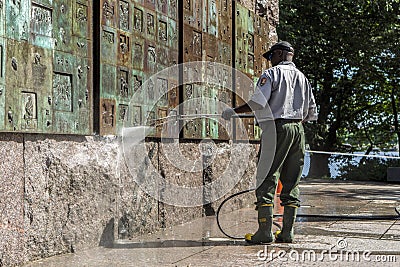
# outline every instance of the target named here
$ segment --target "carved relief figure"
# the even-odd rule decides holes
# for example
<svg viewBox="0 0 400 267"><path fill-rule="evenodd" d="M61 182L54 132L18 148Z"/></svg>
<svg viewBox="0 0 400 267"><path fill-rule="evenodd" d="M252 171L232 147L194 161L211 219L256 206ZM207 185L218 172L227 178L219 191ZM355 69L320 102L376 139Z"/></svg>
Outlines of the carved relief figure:
<svg viewBox="0 0 400 267"><path fill-rule="evenodd" d="M167 0L158 0L157 2L158 6L158 10L160 10L162 12L166 12L165 7L166 9L166 6Z"/></svg>
<svg viewBox="0 0 400 267"><path fill-rule="evenodd" d="M161 41L167 41L167 23L162 21L159 21L159 29L158 27L159 39Z"/></svg>
<svg viewBox="0 0 400 267"><path fill-rule="evenodd" d="M41 59L41 55L39 53L35 53L34 56L34 64L39 65L41 65L40 61Z"/></svg>
<svg viewBox="0 0 400 267"><path fill-rule="evenodd" d="M156 56L155 47L149 47L148 50L148 59L147 57L149 67L151 71L154 71L156 60Z"/></svg>
<svg viewBox="0 0 400 267"><path fill-rule="evenodd" d="M76 18L78 22L82 23L86 23L87 21L87 7L83 5L79 4L77 4L78 6L76 13Z"/></svg>
<svg viewBox="0 0 400 267"><path fill-rule="evenodd" d="M154 16L151 14L147 14L147 33L151 35L154 35L155 31L155 25Z"/></svg>
<svg viewBox="0 0 400 267"><path fill-rule="evenodd" d="M186 92L186 98L191 98L193 93L192 85L189 84L185 86Z"/></svg>
<svg viewBox="0 0 400 267"><path fill-rule="evenodd" d="M7 118L9 123L12 124L13 124L14 120L13 122L13 114L12 109L13 108L9 107L9 110L7 114Z"/></svg>
<svg viewBox="0 0 400 267"><path fill-rule="evenodd" d="M63 44L66 44L66 40L65 38L66 30L65 32L64 28L60 27L59 36L60 39Z"/></svg>
<svg viewBox="0 0 400 267"><path fill-rule="evenodd" d="M120 35L120 50L122 54L128 54L129 50L129 39L128 37L124 35Z"/></svg>
<svg viewBox="0 0 400 267"><path fill-rule="evenodd" d="M21 35L21 39L23 40L27 40L28 38L28 23L29 22L25 21L22 28Z"/></svg>
<svg viewBox="0 0 400 267"><path fill-rule="evenodd" d="M113 6L107 1L105 1L103 5L103 13L106 19L111 20L113 18L114 14L114 6Z"/></svg>
<svg viewBox="0 0 400 267"><path fill-rule="evenodd" d="M120 1L120 19L120 28L124 30L129 31L129 3L128 3L124 1Z"/></svg>
<svg viewBox="0 0 400 267"><path fill-rule="evenodd" d="M201 56L202 54L202 37L201 33L198 32L194 32L193 37L193 52L195 56Z"/></svg>
<svg viewBox="0 0 400 267"><path fill-rule="evenodd" d="M171 106L175 107L177 103L176 101L177 99L177 89L175 84L173 84L172 83L171 88L174 88L169 91L169 95L170 105Z"/></svg>
<svg viewBox="0 0 400 267"><path fill-rule="evenodd" d="M25 109L24 107L25 111L24 118L25 120L29 120L33 118L33 110L34 108L33 103L32 96L28 96L27 99L26 103L25 104Z"/></svg>
<svg viewBox="0 0 400 267"><path fill-rule="evenodd" d="M185 0L184 3L184 8L189 11L191 10L191 0Z"/></svg>
<svg viewBox="0 0 400 267"><path fill-rule="evenodd" d="M175 0L170 0L169 7L169 13L171 17L175 19L177 16L177 1Z"/></svg>
<svg viewBox="0 0 400 267"><path fill-rule="evenodd" d="M120 80L120 93L121 97L128 97L129 93L129 86L126 75L121 75Z"/></svg>
<svg viewBox="0 0 400 267"><path fill-rule="evenodd" d="M250 54L248 54L248 60L247 58L248 67L251 69L255 68L254 67L254 56Z"/></svg>
<svg viewBox="0 0 400 267"><path fill-rule="evenodd" d="M228 8L228 0L224 0L220 1L222 2L222 11L227 12Z"/></svg>
<svg viewBox="0 0 400 267"><path fill-rule="evenodd" d="M254 36L250 33L248 33L248 47L250 52L253 53L254 53Z"/></svg>
<svg viewBox="0 0 400 267"><path fill-rule="evenodd" d="M143 32L143 11L137 8L135 8L134 13L134 28L136 31Z"/></svg>
<svg viewBox="0 0 400 267"><path fill-rule="evenodd" d="M36 95L33 93L22 93L23 104L22 111L24 122L24 123L21 128L31 128L35 126L34 123L35 118L36 120Z"/></svg>
<svg viewBox="0 0 400 267"><path fill-rule="evenodd" d="M54 77L53 83L54 103L56 107L57 110L72 111L72 89L71 78L69 75L55 74Z"/></svg>
<svg viewBox="0 0 400 267"><path fill-rule="evenodd" d="M114 125L114 105L113 105L110 103L103 103L102 107L102 111L103 125L110 127L113 127Z"/></svg>
<svg viewBox="0 0 400 267"><path fill-rule="evenodd" d="M217 20L217 14L216 1L215 0L211 0L211 4L209 8L210 8L209 13L210 17L209 19L211 24L216 26Z"/></svg>
<svg viewBox="0 0 400 267"><path fill-rule="evenodd" d="M136 92L141 88L142 84L142 80L140 79L138 75L134 75L134 92Z"/></svg>
<svg viewBox="0 0 400 267"><path fill-rule="evenodd" d="M124 105L120 105L119 108L119 120L122 121L126 121L128 116L127 117L128 113L128 106Z"/></svg>
<svg viewBox="0 0 400 267"><path fill-rule="evenodd" d="M32 32L38 34L51 37L52 35L52 17L51 10L37 6L33 5L32 8L31 28ZM24 32L28 31L24 28ZM26 29L28 25L26 23Z"/></svg>

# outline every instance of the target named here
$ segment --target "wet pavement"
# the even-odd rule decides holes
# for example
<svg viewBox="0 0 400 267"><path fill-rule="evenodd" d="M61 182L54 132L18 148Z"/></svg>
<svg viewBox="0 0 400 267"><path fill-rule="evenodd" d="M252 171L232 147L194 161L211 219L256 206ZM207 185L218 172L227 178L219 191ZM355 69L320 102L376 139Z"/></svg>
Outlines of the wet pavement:
<svg viewBox="0 0 400 267"><path fill-rule="evenodd" d="M181 266L344 266L400 266L400 219L394 208L400 206L400 184L353 182L326 180L303 180L301 184L303 206L298 211L299 215L295 226L296 242L291 244L247 245L243 239L234 240L225 237L218 227L215 216L201 218L193 222L129 240L116 240L112 248L99 247L74 253L36 261L26 265L31 267L44 266ZM237 211L225 213L222 208L219 220L223 230L231 236L240 237L249 232L254 232L257 228L257 214L252 206ZM282 214L282 208L278 203L275 207L275 214ZM277 216L274 221L281 223L281 217Z"/></svg>

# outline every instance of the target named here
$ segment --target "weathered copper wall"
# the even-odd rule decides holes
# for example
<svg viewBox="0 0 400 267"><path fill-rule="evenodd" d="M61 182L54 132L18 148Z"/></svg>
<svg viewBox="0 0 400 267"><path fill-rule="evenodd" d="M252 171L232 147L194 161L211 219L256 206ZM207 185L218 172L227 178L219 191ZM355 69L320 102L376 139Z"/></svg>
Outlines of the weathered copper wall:
<svg viewBox="0 0 400 267"><path fill-rule="evenodd" d="M185 103L184 114L216 114L217 110L215 105L211 104L200 107L194 107L198 101L191 102L186 100L198 98L214 98L227 104L237 106L244 103L250 95L254 86L252 81L256 81L261 73L266 67L266 62L261 55L270 46L268 21L259 14L255 14L256 6L256 1L234 1L220 0L194 1L184 1L183 12L184 16L183 20L183 62L201 61L199 60L221 63L245 73L249 77L248 81L231 75L231 71L228 67L224 77L229 80L228 85L234 84L233 88L227 88L225 84L211 86L203 84L185 84L182 98ZM244 133L239 132L238 127L236 134L226 132L225 125L220 125L217 120L202 118L185 121L184 137L197 139L202 138L227 139L229 134L239 139L244 138ZM254 119L242 119L244 124L243 129L247 129L247 136L253 139L259 139L259 129L254 126ZM229 89L233 89L238 94L235 98ZM232 104L232 99L237 100Z"/></svg>
<svg viewBox="0 0 400 267"><path fill-rule="evenodd" d="M102 135L119 135L122 127L128 121L133 125L143 125L161 122L177 105L192 98L213 99L232 105L239 105L248 99L253 87L252 83L235 79L229 67L236 68L254 81L267 66L261 55L269 46L269 23L266 19L262 1L248 0L229 1L225 0L209 0L203 1L185 0L181 2L177 0L101 0L93 11L93 0L0 0L0 131L89 135L98 131ZM179 95L178 84L178 73L160 76L154 74L179 62L180 55L182 63L196 61L218 62L227 65L226 69L217 74L225 79L220 85L186 84ZM217 120L208 118L184 120L183 137L191 139L209 138L227 140L229 134ZM200 108L185 103L182 114L197 113L211 114L220 113L215 104L209 102ZM253 119L243 119L250 138L257 139L259 134ZM99 16L100 30L98 36L92 36L93 28L92 14ZM236 98L225 86L235 84ZM157 92L171 90L157 102ZM99 51L93 51L94 42L99 42ZM93 90L93 79L99 80L98 87ZM158 126L153 136L160 136L161 130ZM93 129L93 119L98 120L98 125ZM93 67L93 62L99 65L98 71ZM243 134L239 132L235 135L240 139ZM94 97L99 100L92 107ZM147 80L146 88L140 87Z"/></svg>
<svg viewBox="0 0 400 267"><path fill-rule="evenodd" d="M92 129L92 66L91 5L91 1L83 0L61 0L57 1L43 0L22 1L18 0L1 1L0 8L1 20L0 37L0 131L34 132L42 133L81 134L92 134Z"/></svg>
<svg viewBox="0 0 400 267"><path fill-rule="evenodd" d="M197 61L204 61L221 63L227 65L227 68L220 71L225 73L206 73L209 75L217 75L224 76L220 84L207 84L207 79L205 76L202 83L185 84L183 92L184 108L184 114L214 114L219 113L211 99L219 100L231 106L231 92L228 92L223 86L223 82L227 82L231 85L231 70L228 68L232 66L232 8L231 1L219 0L208 0L206 1L184 1L183 12L184 16L183 25L183 63ZM223 126L219 125L218 121L210 118L199 118L185 121L184 132L184 137L197 139L202 138L227 139L228 135ZM206 70L213 71L212 65Z"/></svg>
<svg viewBox="0 0 400 267"><path fill-rule="evenodd" d="M153 75L159 71L178 62L178 43L177 2L173 0L168 1L164 0L155 1L150 0L138 1L121 0L117 1L102 0L101 5L101 67L100 134L118 134L125 122L130 121L135 125L147 124L144 120L148 116L151 120L166 116L169 105L179 104L177 100L158 104L156 108L148 103L154 101L154 96L155 87L169 88L177 85L177 77L154 77ZM145 94L135 94L146 80L150 81L146 90L139 90ZM130 105L130 101L133 96L141 99L134 99L135 105Z"/></svg>
<svg viewBox="0 0 400 267"><path fill-rule="evenodd" d="M235 68L245 74L249 79L244 80L239 78L238 76L235 82L236 86L236 106L241 105L248 100L252 93L254 88L253 83L256 83L263 70L267 69L267 61L261 56L269 47L270 42L269 37L269 25L266 19L255 13L255 1L247 1L241 0L236 3L235 30L236 49L235 60ZM254 119L247 118L243 118L244 127L242 129L236 128L236 139L244 139L249 138L252 140L260 138L260 129L255 126ZM247 133L241 132L246 129ZM250 3L253 8L249 8Z"/></svg>

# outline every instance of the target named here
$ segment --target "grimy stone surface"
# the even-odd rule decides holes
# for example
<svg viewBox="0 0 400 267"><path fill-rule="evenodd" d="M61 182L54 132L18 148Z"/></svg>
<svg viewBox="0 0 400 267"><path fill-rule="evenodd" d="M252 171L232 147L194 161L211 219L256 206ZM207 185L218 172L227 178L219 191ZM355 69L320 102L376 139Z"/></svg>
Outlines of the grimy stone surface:
<svg viewBox="0 0 400 267"><path fill-rule="evenodd" d="M175 158L167 157L161 143L150 141L145 143L146 152L148 159L137 165L137 168L128 168L127 162L134 159L127 158L121 145L121 138L113 137L75 136L28 134L0 134L1 177L1 196L0 200L1 216L0 263L6 266L24 263L61 254L77 252L93 247L111 247L115 240L134 240L141 236L192 221L205 215L206 209L203 205L174 205L159 201L160 194L168 194L163 187L167 182L185 187L202 187L213 181L221 178L223 172L228 173L221 187L231 186L229 179L236 170L231 166L240 166L247 163L243 177L233 184L232 188L225 189L227 193L249 188L254 174L257 145L247 146L250 154L248 161L231 158L230 149L233 145L228 143L210 144L212 153L207 175L203 172L204 156L204 144L197 142L179 142L178 147L182 155L181 162L176 162ZM152 181L156 181L158 195L150 196L136 181ZM241 197L240 201L234 201L227 209L232 210L251 205L249 200ZM212 203L207 206L208 212L217 208L222 199L213 199ZM215 192L206 188L201 193L201 197L213 198ZM197 167L192 170L188 170L182 167L185 162ZM190 190L187 195L178 196L191 200ZM136 155L134 152L128 154L130 158ZM246 146L240 146L241 153Z"/></svg>
<svg viewBox="0 0 400 267"><path fill-rule="evenodd" d="M66 139L62 135L55 136L26 135L24 145L25 162L24 166L25 172L25 218L27 242L27 258L32 259L78 250L85 247L97 245L111 240L109 229L114 226L117 204L116 200L118 187L118 169L120 162L117 142L113 140L103 140L97 143L93 138L79 137L79 136Z"/></svg>
<svg viewBox="0 0 400 267"><path fill-rule="evenodd" d="M24 146L23 135L5 134L0 135L0 266L13 265L26 260L25 253L24 201L24 153L23 155Z"/></svg>

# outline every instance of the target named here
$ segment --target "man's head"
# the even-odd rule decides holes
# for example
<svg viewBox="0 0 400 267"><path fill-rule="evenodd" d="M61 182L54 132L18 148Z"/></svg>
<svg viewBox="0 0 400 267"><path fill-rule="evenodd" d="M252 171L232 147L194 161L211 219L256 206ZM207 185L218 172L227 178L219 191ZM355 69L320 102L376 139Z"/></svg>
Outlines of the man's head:
<svg viewBox="0 0 400 267"><path fill-rule="evenodd" d="M281 41L273 45L270 49L270 50L263 54L263 57L270 61L271 61L273 67L274 66L278 64L282 61L292 61L294 54L294 50L291 44L285 41Z"/></svg>

